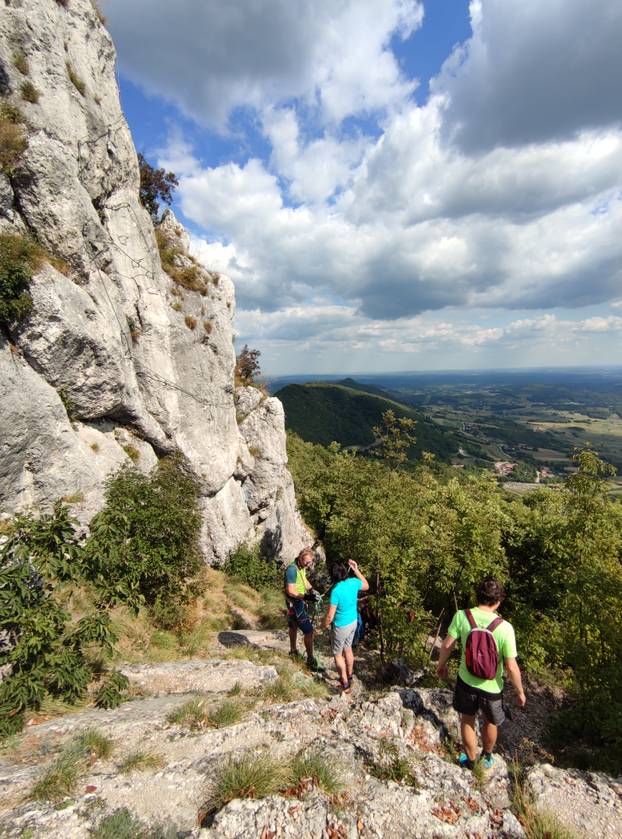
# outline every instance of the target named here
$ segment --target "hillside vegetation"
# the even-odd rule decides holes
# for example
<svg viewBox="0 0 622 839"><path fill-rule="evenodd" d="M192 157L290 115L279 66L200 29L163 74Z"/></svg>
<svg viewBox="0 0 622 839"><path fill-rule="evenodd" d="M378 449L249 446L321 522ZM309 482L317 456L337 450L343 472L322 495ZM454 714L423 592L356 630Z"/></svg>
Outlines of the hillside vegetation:
<svg viewBox="0 0 622 839"><path fill-rule="evenodd" d="M348 384L309 383L304 385L289 385L278 391L276 395L285 407L286 427L308 442L326 445L336 442L345 447L365 448L374 445L375 439L372 428L382 424L382 416L388 410L392 410L396 416L412 419L417 423L414 430L416 441L409 451L410 459L419 459L423 451L431 452L444 461L456 454L461 443L456 435L448 432L426 418L422 413L381 394L380 389L360 385L352 380L346 380ZM376 393L364 392L368 388Z"/></svg>

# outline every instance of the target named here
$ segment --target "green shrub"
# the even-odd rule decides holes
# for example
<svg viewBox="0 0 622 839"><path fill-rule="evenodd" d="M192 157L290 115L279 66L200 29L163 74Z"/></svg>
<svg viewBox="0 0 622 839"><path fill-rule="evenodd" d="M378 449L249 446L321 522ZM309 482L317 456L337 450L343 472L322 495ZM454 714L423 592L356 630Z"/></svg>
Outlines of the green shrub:
<svg viewBox="0 0 622 839"><path fill-rule="evenodd" d="M22 236L3 233L0 237L0 326L8 326L24 318L32 310L32 299L28 291L31 278L34 273L39 270L43 262L43 255L39 246L30 239Z"/></svg>
<svg viewBox="0 0 622 839"><path fill-rule="evenodd" d="M46 696L73 703L82 698L92 677L92 667L84 652L86 646L97 646L109 652L115 639L108 614L104 611L93 613L72 624L56 593L58 583L74 579L79 567L79 550L74 521L63 504L56 504L53 513L39 517L19 516L12 522L5 542L0 549L0 625L8 635L9 643L0 650L0 665L11 665L11 673L0 684L0 739L21 729L26 709L39 707Z"/></svg>
<svg viewBox="0 0 622 839"><path fill-rule="evenodd" d="M126 697L126 692L129 686L129 681L125 675L118 671L114 671L107 675L97 692L95 700L96 706L107 709L112 709L118 707Z"/></svg>
<svg viewBox="0 0 622 839"><path fill-rule="evenodd" d="M22 99L30 103L35 104L39 101L40 93L31 81L27 80L28 81L23 82L20 89L21 93Z"/></svg>
<svg viewBox="0 0 622 839"><path fill-rule="evenodd" d="M160 200L170 205L173 199L173 193L178 184L178 179L173 172L167 172L163 169L153 167L140 152L138 160L140 175L140 184L139 199L141 203L149 213L154 222L158 221Z"/></svg>
<svg viewBox="0 0 622 839"><path fill-rule="evenodd" d="M143 604L154 606L159 602L180 602L187 594L187 579L198 572L201 564L198 543L200 520L198 509L198 485L178 456L162 460L148 476L131 467L124 467L107 481L105 494L107 506L91 521L91 533L84 550L84 573L96 586L108 602L124 602L136 610Z"/></svg>
<svg viewBox="0 0 622 839"><path fill-rule="evenodd" d="M22 125L23 119L21 114L16 107L5 101L0 101L0 170L9 177L13 174L15 167L28 145L27 139Z"/></svg>
<svg viewBox="0 0 622 839"><path fill-rule="evenodd" d="M255 589L274 586L277 582L277 573L275 564L261 556L259 546L250 547L242 545L229 555L223 566L223 570L228 576L238 578L248 585Z"/></svg>

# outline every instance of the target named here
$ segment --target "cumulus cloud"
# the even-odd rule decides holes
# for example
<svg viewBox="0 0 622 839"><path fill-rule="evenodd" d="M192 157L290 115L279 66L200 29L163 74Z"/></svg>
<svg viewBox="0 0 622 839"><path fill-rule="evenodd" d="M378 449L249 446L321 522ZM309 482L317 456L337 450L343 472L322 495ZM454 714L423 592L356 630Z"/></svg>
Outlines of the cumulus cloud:
<svg viewBox="0 0 622 839"><path fill-rule="evenodd" d="M622 121L622 99L619 92L622 81L622 5L616 0L546 0L522 0L516 3L505 0L471 0L470 6L473 35L466 43L456 48L431 86L433 90L447 99L444 123L445 134L469 153L502 145L512 147L525 144L572 137L582 130L620 125Z"/></svg>
<svg viewBox="0 0 622 839"><path fill-rule="evenodd" d="M227 0L226 4L218 0L147 0L108 0L106 10L109 26L118 47L122 73L150 93L167 98L200 123L224 130L232 109L247 106L260 110L298 96L319 109L324 121L339 122L351 114L393 107L411 94L416 84L404 77L388 45L393 35L406 39L421 23L424 9L418 0L283 0Z"/></svg>

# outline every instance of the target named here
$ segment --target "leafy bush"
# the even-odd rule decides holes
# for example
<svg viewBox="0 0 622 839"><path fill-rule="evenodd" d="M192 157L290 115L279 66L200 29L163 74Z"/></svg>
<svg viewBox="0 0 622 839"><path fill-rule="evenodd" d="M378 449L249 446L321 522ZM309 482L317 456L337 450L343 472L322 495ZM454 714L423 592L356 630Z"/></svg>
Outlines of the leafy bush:
<svg viewBox="0 0 622 839"><path fill-rule="evenodd" d="M129 681L125 675L118 671L114 671L107 675L97 692L95 702L96 706L106 709L112 709L118 707L124 699L127 689L129 686Z"/></svg>
<svg viewBox="0 0 622 839"><path fill-rule="evenodd" d="M0 235L0 326L8 326L20 320L30 312L32 307L32 299L28 291L29 286L33 273L40 269L43 259L42 251L36 243L26 237L4 233Z"/></svg>
<svg viewBox="0 0 622 839"><path fill-rule="evenodd" d="M139 152L138 157L140 176L140 183L139 198L141 203L149 213L154 222L158 220L160 206L159 201L163 201L170 206L173 200L173 193L179 182L174 172L167 172L162 168L154 168Z"/></svg>
<svg viewBox="0 0 622 839"><path fill-rule="evenodd" d="M275 563L261 556L259 545L252 547L242 545L229 555L223 566L223 570L228 576L237 578L253 588L258 590L267 587L271 587L279 583Z"/></svg>
<svg viewBox="0 0 622 839"><path fill-rule="evenodd" d="M108 602L125 602L136 610L143 604L154 607L169 602L180 602L187 593L187 580L197 572L201 565L198 543L200 520L198 508L198 485L179 457L171 457L161 461L148 476L131 467L124 467L108 480L105 493L106 507L92 519L90 536L85 546L83 562L84 573L95 585Z"/></svg>
<svg viewBox="0 0 622 839"><path fill-rule="evenodd" d="M74 578L78 565L79 548L74 523L66 507L57 503L53 513L39 518L20 516L15 519L0 550L0 627L4 636L0 654L0 666L10 664L11 672L0 684L0 738L21 729L27 708L38 708L46 695L73 703L84 696L92 674L91 665L85 655L85 647L96 646L110 652L115 639L107 612L99 611L72 624L60 603L56 590L57 584Z"/></svg>
<svg viewBox="0 0 622 839"><path fill-rule="evenodd" d="M27 139L22 126L23 119L19 110L6 101L0 101L0 170L9 177L13 174L15 167L28 145Z"/></svg>

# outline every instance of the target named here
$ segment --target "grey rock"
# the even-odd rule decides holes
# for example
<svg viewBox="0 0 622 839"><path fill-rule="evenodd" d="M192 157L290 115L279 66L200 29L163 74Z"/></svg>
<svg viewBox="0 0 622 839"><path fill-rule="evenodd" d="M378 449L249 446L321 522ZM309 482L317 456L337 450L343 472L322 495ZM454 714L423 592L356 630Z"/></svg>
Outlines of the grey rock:
<svg viewBox="0 0 622 839"><path fill-rule="evenodd" d="M0 470L0 504L5 514L44 508L60 496L81 497L74 510L84 525L102 505L104 480L130 457L143 472L153 467L158 457L177 450L184 454L200 483L203 520L201 543L207 562L221 561L240 544L262 541L262 549L290 557L311 539L299 518L286 462L283 414L279 402L250 387L235 398L233 345L234 289L228 277L207 271L189 255L189 236L170 211L165 212L158 229L158 238L173 255L173 271L187 271L181 285L162 270L153 224L138 198L139 173L136 154L120 106L116 84L114 47L90 0L72 0L66 7L52 0L7 4L0 19L0 61L6 71L10 97L23 111L29 144L11 179L0 175L0 226L10 234L30 230L53 257L66 262L66 274L47 262L30 283L34 310L11 334L14 358L3 358L2 393L9 408L0 415L0 433L6 457ZM37 104L22 102L17 93L23 80L12 59L17 47L29 61L29 77L41 95Z"/></svg>

